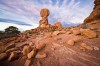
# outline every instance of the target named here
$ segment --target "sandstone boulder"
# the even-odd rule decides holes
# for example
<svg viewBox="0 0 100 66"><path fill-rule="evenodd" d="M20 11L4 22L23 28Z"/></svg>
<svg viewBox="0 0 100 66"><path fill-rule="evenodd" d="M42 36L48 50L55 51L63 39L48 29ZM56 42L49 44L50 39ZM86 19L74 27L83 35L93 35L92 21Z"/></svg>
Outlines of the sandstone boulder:
<svg viewBox="0 0 100 66"><path fill-rule="evenodd" d="M68 40L67 44L71 46L73 46L75 44L74 40Z"/></svg>
<svg viewBox="0 0 100 66"><path fill-rule="evenodd" d="M39 43L35 44L36 49L40 50L44 48L46 45L47 44L42 43Z"/></svg>
<svg viewBox="0 0 100 66"><path fill-rule="evenodd" d="M81 35L86 36L88 38L93 38L97 37L97 36L96 32L93 31L89 29L80 29Z"/></svg>
<svg viewBox="0 0 100 66"><path fill-rule="evenodd" d="M31 66L31 62L32 60L31 59L27 59L25 62L24 66Z"/></svg>
<svg viewBox="0 0 100 66"><path fill-rule="evenodd" d="M55 36L59 35L60 31L54 31L52 35Z"/></svg>
<svg viewBox="0 0 100 66"><path fill-rule="evenodd" d="M80 33L81 35L80 30L79 28L72 28L71 30L74 35L79 35Z"/></svg>
<svg viewBox="0 0 100 66"><path fill-rule="evenodd" d="M47 57L46 53L36 53L38 54L34 57L37 58L41 59Z"/></svg>
<svg viewBox="0 0 100 66"><path fill-rule="evenodd" d="M40 13L41 17L48 16L49 16L50 13L48 9L44 8L45 9L41 9Z"/></svg>
<svg viewBox="0 0 100 66"><path fill-rule="evenodd" d="M23 50L22 51L23 55L28 55L26 54L30 53L31 49L32 51L31 46L24 46Z"/></svg>
<svg viewBox="0 0 100 66"><path fill-rule="evenodd" d="M9 55L8 61L10 61L14 60L18 58L18 54L15 52L11 52L10 57Z"/></svg>
<svg viewBox="0 0 100 66"><path fill-rule="evenodd" d="M57 22L53 25L61 29L62 28L62 24L59 22Z"/></svg>
<svg viewBox="0 0 100 66"><path fill-rule="evenodd" d="M84 49L92 51L93 49L94 48L90 46L85 43L81 43L81 48L85 48Z"/></svg>
<svg viewBox="0 0 100 66"><path fill-rule="evenodd" d="M33 50L29 53L28 52L27 58L28 56L28 59L34 58L36 54L36 52L37 51Z"/></svg>

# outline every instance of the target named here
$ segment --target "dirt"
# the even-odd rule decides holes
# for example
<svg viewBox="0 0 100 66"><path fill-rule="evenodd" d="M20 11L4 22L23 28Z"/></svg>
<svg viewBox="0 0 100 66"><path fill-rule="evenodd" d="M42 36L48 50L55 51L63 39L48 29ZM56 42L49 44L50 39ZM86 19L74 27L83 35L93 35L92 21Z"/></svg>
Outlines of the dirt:
<svg viewBox="0 0 100 66"><path fill-rule="evenodd" d="M39 41L41 43L45 43L46 45L46 47L39 51L37 52L40 53L46 53L47 55L47 57L40 59L42 58L38 59L40 58L33 58L32 61L31 66L40 66L38 65L43 66L100 66L100 50L95 50L91 51L87 50L83 51L80 49L79 50L80 45L82 42L87 43L87 44L92 46L96 46L100 48L100 37L91 39L85 38L84 36L76 35L78 36L71 34L61 34L56 36L45 38L44 39L45 35L37 35L36 38L31 37L26 40L28 41L16 43L16 46L19 47L23 46L25 43L26 42L34 41L33 42ZM24 66L25 62L27 58L26 56L20 56L19 58L13 61L9 62L8 60L0 61L0 66ZM71 39L76 38L76 37L80 37L81 39L80 41L76 42L74 46L69 46L66 42Z"/></svg>

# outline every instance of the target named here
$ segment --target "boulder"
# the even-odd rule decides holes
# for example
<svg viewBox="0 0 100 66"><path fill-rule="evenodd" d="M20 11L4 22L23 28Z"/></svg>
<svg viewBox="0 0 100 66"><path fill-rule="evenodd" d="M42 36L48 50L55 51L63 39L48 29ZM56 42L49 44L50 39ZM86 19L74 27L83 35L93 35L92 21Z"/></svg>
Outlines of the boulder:
<svg viewBox="0 0 100 66"><path fill-rule="evenodd" d="M50 13L48 9L44 8L45 9L41 9L40 13L41 17L47 16L45 17L49 16Z"/></svg>
<svg viewBox="0 0 100 66"><path fill-rule="evenodd" d="M73 46L75 44L74 40L68 40L67 44L71 46Z"/></svg>
<svg viewBox="0 0 100 66"><path fill-rule="evenodd" d="M32 59L31 61L31 59L27 59L25 62L24 66L31 66Z"/></svg>
<svg viewBox="0 0 100 66"><path fill-rule="evenodd" d="M80 35L81 33L79 28L72 28L71 30L74 35Z"/></svg>
<svg viewBox="0 0 100 66"><path fill-rule="evenodd" d="M62 28L62 24L59 22L57 22L53 25L61 29Z"/></svg>
<svg viewBox="0 0 100 66"><path fill-rule="evenodd" d="M41 59L47 57L47 54L45 53L36 53L38 54L34 57L37 58Z"/></svg>
<svg viewBox="0 0 100 66"><path fill-rule="evenodd" d="M93 38L97 37L97 36L96 32L93 31L89 29L80 29L81 35L86 36L88 38Z"/></svg>
<svg viewBox="0 0 100 66"><path fill-rule="evenodd" d="M26 55L31 52L32 48L31 50L31 46L24 46L23 50L22 51L23 55Z"/></svg>
<svg viewBox="0 0 100 66"><path fill-rule="evenodd" d="M8 61L10 61L14 60L18 58L18 54L15 52L11 52L10 57L9 55Z"/></svg>
<svg viewBox="0 0 100 66"><path fill-rule="evenodd" d="M29 53L28 52L27 58L28 56L28 59L34 58L36 54L36 52L37 51L33 50Z"/></svg>
<svg viewBox="0 0 100 66"><path fill-rule="evenodd" d="M59 35L60 31L54 31L52 35L55 36Z"/></svg>
<svg viewBox="0 0 100 66"><path fill-rule="evenodd" d="M36 49L40 50L44 48L46 45L47 44L42 43L39 43L35 44Z"/></svg>
<svg viewBox="0 0 100 66"><path fill-rule="evenodd" d="M88 50L92 51L93 49L94 48L90 46L85 43L81 43L81 47L87 50Z"/></svg>

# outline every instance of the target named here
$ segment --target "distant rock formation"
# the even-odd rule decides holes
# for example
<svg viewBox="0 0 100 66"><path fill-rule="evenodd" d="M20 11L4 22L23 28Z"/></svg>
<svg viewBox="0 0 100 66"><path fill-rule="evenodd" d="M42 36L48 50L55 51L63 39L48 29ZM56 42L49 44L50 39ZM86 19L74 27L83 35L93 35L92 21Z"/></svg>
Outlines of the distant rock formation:
<svg viewBox="0 0 100 66"><path fill-rule="evenodd" d="M55 27L56 25L56 27L61 29L62 28L62 24L60 22L56 22L54 25Z"/></svg>
<svg viewBox="0 0 100 66"><path fill-rule="evenodd" d="M41 9L40 14L42 18L39 22L39 27L50 27L50 24L48 22L48 18L46 17L48 17L50 13L48 9L44 8L45 9Z"/></svg>
<svg viewBox="0 0 100 66"><path fill-rule="evenodd" d="M99 25L100 27L100 0L94 0L94 4L95 4L92 12L84 21L84 23L88 29L89 28L95 29L100 28Z"/></svg>

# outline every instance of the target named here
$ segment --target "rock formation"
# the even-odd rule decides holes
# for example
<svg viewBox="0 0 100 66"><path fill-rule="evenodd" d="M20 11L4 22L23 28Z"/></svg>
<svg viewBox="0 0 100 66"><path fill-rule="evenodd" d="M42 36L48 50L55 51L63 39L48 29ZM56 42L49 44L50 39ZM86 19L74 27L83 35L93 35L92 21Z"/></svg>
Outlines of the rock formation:
<svg viewBox="0 0 100 66"><path fill-rule="evenodd" d="M95 27L99 27L100 23L100 0L95 0L94 3L95 4L92 12L84 21L85 24L88 24L89 27ZM92 26L92 25L93 25L94 26Z"/></svg>
<svg viewBox="0 0 100 66"><path fill-rule="evenodd" d="M62 28L62 24L59 22L57 22L53 25L60 29Z"/></svg>
<svg viewBox="0 0 100 66"><path fill-rule="evenodd" d="M50 13L48 9L44 8L45 9L41 9L40 14L42 18L39 22L39 27L50 27L50 24L48 22L48 18L46 17L48 17Z"/></svg>

